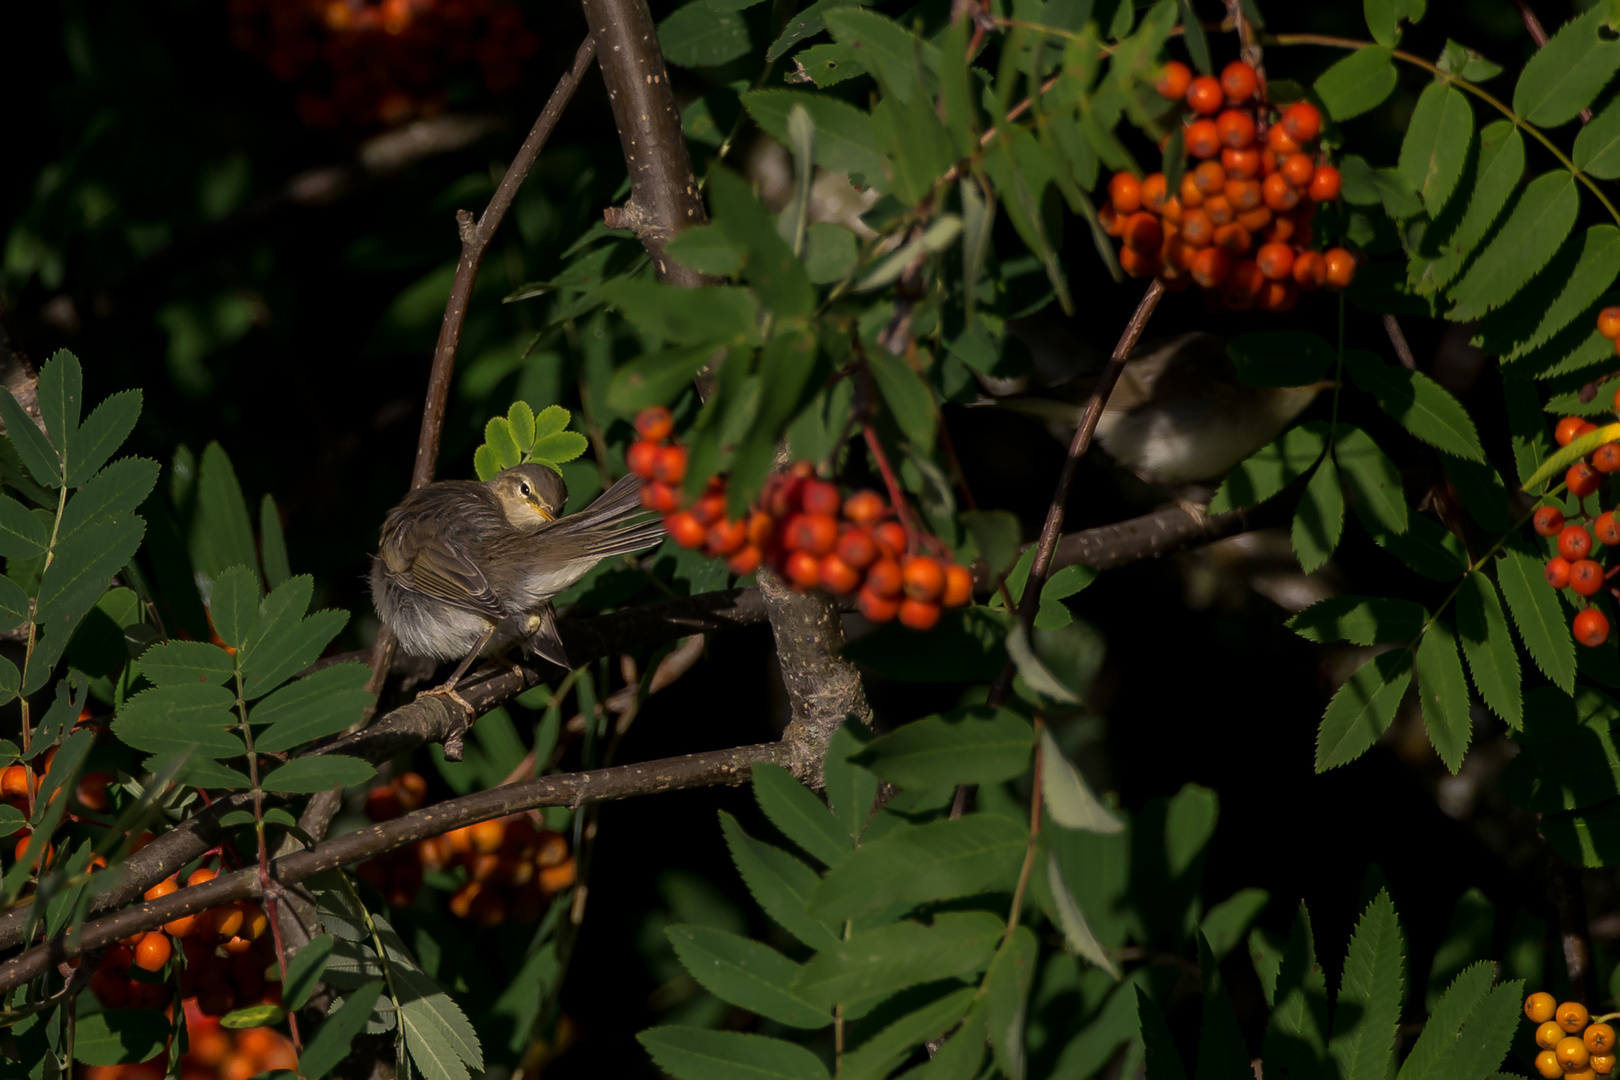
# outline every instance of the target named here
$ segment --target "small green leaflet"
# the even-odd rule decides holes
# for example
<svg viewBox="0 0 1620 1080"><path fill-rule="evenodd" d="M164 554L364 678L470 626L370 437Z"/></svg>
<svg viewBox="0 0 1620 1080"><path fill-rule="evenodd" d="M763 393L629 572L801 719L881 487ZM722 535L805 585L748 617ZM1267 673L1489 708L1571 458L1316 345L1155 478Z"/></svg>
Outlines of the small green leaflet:
<svg viewBox="0 0 1620 1080"><path fill-rule="evenodd" d="M1315 768L1319 773L1351 762L1367 750L1388 727L1412 677L1413 653L1406 649L1395 649L1380 654L1363 664L1333 696L1323 716L1318 733Z"/></svg>
<svg viewBox="0 0 1620 1080"><path fill-rule="evenodd" d="M566 429L571 421L571 412L560 405L550 405L536 415L525 401L516 401L510 408L507 416L492 418L485 426L485 441L474 453L475 470L480 480L487 482L502 470L526 463L541 463L560 473L557 466L580 457L588 446L585 436Z"/></svg>
<svg viewBox="0 0 1620 1080"><path fill-rule="evenodd" d="M1484 462L1485 456L1473 423L1460 402L1425 373L1385 363L1375 354L1362 350L1345 350L1344 363L1356 385L1376 397L1381 408L1418 438L1441 450L1469 460Z"/></svg>

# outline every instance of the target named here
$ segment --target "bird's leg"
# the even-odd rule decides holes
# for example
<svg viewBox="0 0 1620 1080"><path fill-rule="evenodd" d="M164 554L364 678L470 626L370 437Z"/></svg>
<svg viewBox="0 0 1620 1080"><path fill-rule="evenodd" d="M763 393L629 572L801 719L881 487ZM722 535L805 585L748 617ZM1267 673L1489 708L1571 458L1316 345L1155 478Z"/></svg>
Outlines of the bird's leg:
<svg viewBox="0 0 1620 1080"><path fill-rule="evenodd" d="M456 728L444 741L446 760L460 761L463 735L468 723L476 716L477 710L455 691L455 687L492 638L496 630L496 624L492 624L448 678L441 686L421 692L417 699L428 695L447 697L461 707L464 713Z"/></svg>

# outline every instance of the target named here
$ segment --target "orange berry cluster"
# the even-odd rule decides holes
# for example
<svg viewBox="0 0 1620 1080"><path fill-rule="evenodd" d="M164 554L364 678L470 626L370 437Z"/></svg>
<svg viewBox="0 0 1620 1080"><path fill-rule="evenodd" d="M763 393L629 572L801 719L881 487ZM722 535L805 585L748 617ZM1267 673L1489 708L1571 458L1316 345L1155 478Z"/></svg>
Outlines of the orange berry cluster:
<svg viewBox="0 0 1620 1080"><path fill-rule="evenodd" d="M360 865L356 872L394 907L413 903L426 871L438 872L460 867L468 877L451 897L449 907L456 916L490 927L506 921L529 922L539 918L552 897L573 885L577 873L566 836L537 826L525 813L505 818L479 822L388 853ZM388 820L423 806L427 782L417 773L405 773L368 793L364 812L374 821Z"/></svg>
<svg viewBox="0 0 1620 1080"><path fill-rule="evenodd" d="M785 473L772 474L746 520L726 517L726 480L716 477L690 506L683 505L679 486L685 476L687 456L681 444L669 442L674 421L666 408L643 409L635 423L641 438L627 451L628 468L646 481L642 494L643 505L664 515L666 529L677 544L725 559L732 572L741 575L767 564L799 591L818 587L836 595L856 594L860 612L873 622L899 621L912 629L927 630L936 624L943 608L968 604L974 587L970 571L954 562L916 551L917 542L893 516L894 508L878 493L866 489L844 497L836 485L816 478L810 462L797 462Z"/></svg>
<svg viewBox="0 0 1620 1080"><path fill-rule="evenodd" d="M1140 179L1128 172L1115 173L1109 184L1109 201L1099 215L1106 232L1121 239L1120 266L1132 277L1158 276L1172 289L1197 284L1233 310L1288 311L1302 291L1348 287L1355 273L1355 258L1347 249L1335 247L1322 254L1312 248L1315 205L1338 199L1342 181L1337 167L1319 160L1311 148L1323 124L1319 111L1307 101L1288 105L1273 123L1253 67L1240 60L1227 65L1220 77L1194 76L1186 65L1174 60L1166 65L1156 87L1165 98L1185 101L1190 111L1184 133L1187 152L1199 162L1184 173L1176 191L1170 191L1163 172Z"/></svg>
<svg viewBox="0 0 1620 1080"><path fill-rule="evenodd" d="M357 129L397 125L417 116L443 111L449 82L459 69L475 65L491 93L506 93L522 83L524 63L538 51L541 38L529 28L519 7L508 0L229 0L233 43L260 58L276 78L300 86L295 106L301 120L312 127Z"/></svg>
<svg viewBox="0 0 1620 1080"><path fill-rule="evenodd" d="M1556 541L1557 553L1545 565L1545 578L1555 589L1568 589L1588 600L1588 605L1574 616L1572 627L1575 640L1587 646L1601 645L1609 638L1610 620L1589 600L1603 589L1613 570L1608 570L1594 558L1596 543L1609 548L1620 544L1620 524L1614 511L1604 511L1594 518L1584 513L1572 524L1556 506L1543 505L1534 512L1531 525L1538 534ZM1620 441L1604 444L1569 467L1564 477L1568 491L1581 499L1598 492L1605 474L1620 472ZM1555 440L1563 447L1597 427L1583 418L1570 416L1560 419L1555 429ZM1615 407L1620 411L1620 392L1616 393Z"/></svg>
<svg viewBox="0 0 1620 1080"><path fill-rule="evenodd" d="M203 1014L194 1001L186 1001L185 1008L188 1048L180 1062L180 1080L247 1080L265 1072L296 1069L297 1054L289 1039L267 1026L234 1031L221 1027L217 1019ZM80 1074L82 1080L162 1080L166 1075L167 1052L166 1048L144 1063L85 1067Z"/></svg>
<svg viewBox="0 0 1620 1080"><path fill-rule="evenodd" d="M1607 1022L1593 1022L1585 1006L1578 1002L1557 1003L1552 994L1537 992L1528 996L1523 1007L1526 1017L1536 1025L1535 1042L1541 1048L1535 1059L1536 1070L1547 1080L1567 1077L1571 1080L1593 1080L1597 1076L1609 1076L1615 1071L1616 1031Z"/></svg>

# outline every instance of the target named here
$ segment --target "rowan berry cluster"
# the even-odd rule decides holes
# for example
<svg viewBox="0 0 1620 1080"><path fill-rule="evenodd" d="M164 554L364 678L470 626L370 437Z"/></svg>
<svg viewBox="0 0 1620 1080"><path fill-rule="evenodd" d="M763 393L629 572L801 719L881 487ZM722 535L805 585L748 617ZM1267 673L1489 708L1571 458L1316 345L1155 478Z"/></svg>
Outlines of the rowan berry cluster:
<svg viewBox="0 0 1620 1080"><path fill-rule="evenodd" d="M576 869L567 838L556 832L536 826L526 814L479 822L388 853L360 865L356 872L394 907L412 904L427 872L463 871L466 878L452 895L449 906L456 916L490 927L506 921L529 922L538 919L553 896L574 885ZM417 773L405 773L367 793L365 812L372 821L390 820L424 805L427 781Z"/></svg>
<svg viewBox="0 0 1620 1080"><path fill-rule="evenodd" d="M680 545L726 559L729 569L741 576L767 564L799 591L818 587L836 595L856 594L859 610L873 622L899 621L912 629L927 630L936 624L943 608L962 606L971 600L973 583L970 571L948 559L919 551L923 538L911 534L895 517L895 508L878 493L864 489L845 497L836 485L815 477L812 464L802 461L769 478L746 520L726 517L726 480L716 477L692 504L684 505L680 491L687 460L685 448L670 440L674 423L667 408L644 409L635 422L641 439L631 446L626 458L631 471L644 479L643 505L664 515L667 532Z"/></svg>
<svg viewBox="0 0 1620 1080"><path fill-rule="evenodd" d="M185 1004L188 1049L179 1062L181 1080L244 1080L274 1070L294 1070L298 1055L289 1039L270 1027L256 1027L233 1031L222 1027L217 1019L203 1014L193 1000ZM166 1048L144 1063L85 1067L81 1080L164 1080L168 1056Z"/></svg>
<svg viewBox="0 0 1620 1080"><path fill-rule="evenodd" d="M1566 1077L1570 1080L1592 1080L1596 1077L1612 1075L1616 1065L1616 1033L1605 1017L1594 1020L1584 1005L1573 1001L1558 1003L1550 993L1538 992L1528 996L1523 1007L1526 1017L1536 1025L1535 1040L1540 1050L1535 1059L1536 1070L1547 1080Z"/></svg>
<svg viewBox="0 0 1620 1080"><path fill-rule="evenodd" d="M1156 84L1160 94L1172 100L1184 100L1189 110L1183 134L1187 152L1198 163L1186 170L1174 192L1161 172L1139 179L1130 172L1115 173L1109 184L1109 201L1099 215L1106 232L1121 239L1120 266L1133 277L1160 276L1171 289L1197 284L1230 309L1281 312L1293 307L1300 291L1348 287L1355 273L1355 257L1345 248L1314 251L1312 226L1317 204L1338 199L1342 182L1338 168L1321 160L1311 147L1321 130L1322 114L1308 102L1291 103L1273 120L1254 68L1235 60L1219 76L1194 76L1185 63L1170 61Z"/></svg>
<svg viewBox="0 0 1620 1080"><path fill-rule="evenodd" d="M397 125L412 118L442 111L451 77L466 66L475 66L489 91L502 94L522 83L523 63L538 51L541 38L528 27L519 6L504 0L230 0L233 43L260 58L276 78L300 86L296 107L302 122L320 128L366 128Z"/></svg>
<svg viewBox="0 0 1620 1080"><path fill-rule="evenodd" d="M1557 553L1545 565L1546 580L1556 589L1569 589L1588 602L1575 616L1572 623L1574 639L1587 646L1601 645L1609 638L1610 620L1590 599L1602 590L1614 572L1595 559L1597 545L1610 548L1620 544L1620 521L1616 521L1615 511L1604 511L1593 517L1582 510L1574 521L1569 521L1558 507L1544 504L1533 513L1532 526L1538 534L1556 541ZM1583 500L1600 489L1604 475L1620 471L1620 442L1608 442L1571 465L1564 476L1567 491ZM1562 417L1555 427L1555 439L1561 447L1596 429L1594 424L1580 417ZM1620 410L1620 393L1616 394L1615 406Z"/></svg>

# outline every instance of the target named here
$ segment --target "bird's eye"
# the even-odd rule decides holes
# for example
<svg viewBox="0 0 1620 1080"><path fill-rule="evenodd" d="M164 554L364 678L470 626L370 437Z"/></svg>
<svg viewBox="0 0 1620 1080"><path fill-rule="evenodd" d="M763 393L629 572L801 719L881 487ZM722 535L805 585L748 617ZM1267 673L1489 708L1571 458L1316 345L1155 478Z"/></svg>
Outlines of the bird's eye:
<svg viewBox="0 0 1620 1080"><path fill-rule="evenodd" d="M529 497L531 494L531 488L524 482L520 487L521 494L525 497Z"/></svg>

